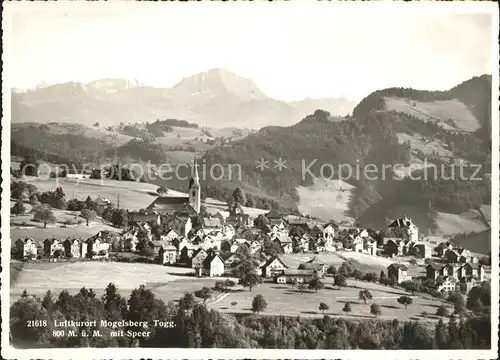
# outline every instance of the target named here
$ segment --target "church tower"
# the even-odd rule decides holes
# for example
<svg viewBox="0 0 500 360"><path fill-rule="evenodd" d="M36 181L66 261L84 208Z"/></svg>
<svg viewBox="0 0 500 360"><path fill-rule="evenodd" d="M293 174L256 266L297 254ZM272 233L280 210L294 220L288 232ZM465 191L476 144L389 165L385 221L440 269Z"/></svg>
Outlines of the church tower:
<svg viewBox="0 0 500 360"><path fill-rule="evenodd" d="M201 195L199 179L198 172L198 166L195 158L193 166L191 170L191 177L189 181L189 204L199 215L201 204Z"/></svg>

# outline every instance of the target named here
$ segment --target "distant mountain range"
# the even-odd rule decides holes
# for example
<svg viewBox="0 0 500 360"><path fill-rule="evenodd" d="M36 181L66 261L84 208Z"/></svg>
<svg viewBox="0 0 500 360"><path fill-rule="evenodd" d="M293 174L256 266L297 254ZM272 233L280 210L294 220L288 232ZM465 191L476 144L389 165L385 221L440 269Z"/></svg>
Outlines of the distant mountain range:
<svg viewBox="0 0 500 360"><path fill-rule="evenodd" d="M103 79L85 83L67 83L37 87L36 89L22 92L14 88L12 92L12 122L69 122L89 125L98 122L102 125L113 126L122 123L151 122L157 119L175 118L196 123L201 126L216 127L260 128L273 125L282 126L289 126L298 122L306 116L318 109L326 110L333 115L346 115L351 113L356 103L344 98L305 99L301 101L289 102L269 98L250 80L223 69L213 69L183 79L170 89L146 86L134 80L116 79Z"/></svg>

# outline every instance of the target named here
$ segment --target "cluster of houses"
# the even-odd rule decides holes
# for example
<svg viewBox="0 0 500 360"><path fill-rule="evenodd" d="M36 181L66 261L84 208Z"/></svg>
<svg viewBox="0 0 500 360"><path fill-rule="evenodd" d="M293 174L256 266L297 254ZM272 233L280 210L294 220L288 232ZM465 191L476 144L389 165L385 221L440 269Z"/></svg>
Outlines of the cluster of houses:
<svg viewBox="0 0 500 360"><path fill-rule="evenodd" d="M101 232L85 240L70 238L63 241L55 238L47 239L39 246L31 238L19 239L15 244L18 256L24 260L38 257L107 258L113 241L113 251L135 252L147 246L160 264L192 267L197 276L219 276L238 263L241 251L252 254L261 261L259 268L260 275L266 278L273 278L277 283L305 282L316 276L322 277L328 267L315 258L302 264L296 269L291 269L276 255L303 252L310 252L317 254L323 252L349 251L375 256L413 256L425 259L433 257L432 249L419 235L418 227L406 215L389 223L388 230L393 235L386 237L377 232L339 223L320 223L298 217L284 216L273 210L252 220L238 203L231 206L227 216L220 212L213 215L201 213L200 183L195 163L189 182L189 192L187 196L158 196L144 211L128 213L129 228L120 234L113 235L107 232ZM463 279L474 278L482 280L484 275L482 268L466 249L456 248L450 243L438 245L435 251L444 263L427 265L427 278L443 278L442 289L447 290ZM410 280L405 265L393 264L388 269L388 277L394 277L398 283ZM155 225L167 230L160 234L152 230ZM270 246L275 252L269 251Z"/></svg>
<svg viewBox="0 0 500 360"><path fill-rule="evenodd" d="M460 285L465 286L466 293L473 287L484 280L485 272L482 265L479 263L477 258L472 256L468 250L462 247L456 247L450 242L441 242L435 249L435 255L441 262L433 262L427 265L426 270L426 277L430 279L439 280L438 291L453 291L460 290Z"/></svg>
<svg viewBox="0 0 500 360"><path fill-rule="evenodd" d="M52 258L89 258L93 259L108 258L110 247L110 236L113 236L108 232L98 232L97 234L85 240L75 237L62 240L55 237L46 239L40 245L32 238L27 237L23 239L19 239L14 243L17 257L21 259L36 259L41 257Z"/></svg>

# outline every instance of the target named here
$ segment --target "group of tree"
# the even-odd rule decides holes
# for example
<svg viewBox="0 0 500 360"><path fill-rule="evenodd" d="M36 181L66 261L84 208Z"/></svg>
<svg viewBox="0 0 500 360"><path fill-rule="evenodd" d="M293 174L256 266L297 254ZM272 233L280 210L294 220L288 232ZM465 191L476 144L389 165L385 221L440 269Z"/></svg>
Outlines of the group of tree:
<svg viewBox="0 0 500 360"><path fill-rule="evenodd" d="M236 318L225 316L203 305L204 295L198 303L194 295L189 293L183 296L178 303L172 302L166 303L156 297L152 291L142 286L133 290L128 298L122 297L114 284L109 284L101 297L91 289L83 288L74 296L65 291L55 295L49 291L41 298L24 292L18 300L12 303L10 310L10 329L14 346L19 344L35 346L67 347L71 348L84 346L97 347L188 347L246 348L347 349L482 349L491 347L490 316L481 315L453 317L447 323L442 318L433 330L420 322L376 319L382 312L377 304L370 305L370 313L375 316L372 320L360 321L326 316L322 319L255 315ZM100 327L101 320L114 321L128 320L148 322L151 335L137 341L125 336L111 336L109 327ZM53 337L52 333L54 320L83 320L96 321L96 326L67 328L67 330L86 331L90 337ZM251 302L254 314L265 310L267 303L261 295L256 295ZM173 321L176 327L168 328L153 326L153 320ZM47 326L27 327L28 320L46 321ZM142 327L118 326L115 330L142 330ZM348 314L351 310L350 303L345 303L343 311ZM328 305L322 304L319 310L328 311ZM94 336L93 330L98 330L101 336ZM208 290L203 290L197 295L207 294Z"/></svg>

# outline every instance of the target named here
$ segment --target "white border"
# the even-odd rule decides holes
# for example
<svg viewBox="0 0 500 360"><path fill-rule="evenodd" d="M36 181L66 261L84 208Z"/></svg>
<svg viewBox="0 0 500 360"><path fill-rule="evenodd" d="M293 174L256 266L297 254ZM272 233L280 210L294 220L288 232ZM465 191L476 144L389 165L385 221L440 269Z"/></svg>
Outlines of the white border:
<svg viewBox="0 0 500 360"><path fill-rule="evenodd" d="M393 350L384 354L378 350L317 350L245 349L191 349L115 348L97 349L93 348L63 349L39 349L21 350L12 348L9 344L8 333L9 329L10 287L9 267L10 255L10 230L9 226L10 190L9 184L10 164L10 108L11 100L10 91L9 70L13 64L9 62L11 40L12 12L18 10L42 11L50 7L64 11L68 9L82 11L93 10L97 7L109 9L125 6L192 6L194 11L199 11L204 6L254 6L281 7L281 12L292 6L303 6L305 11L312 6L342 6L342 11L377 11L385 14L389 12L454 13L467 13L476 12L492 14L492 49L495 60L491 70L492 78L492 150L492 180L492 274L499 274L498 257L499 241L499 167L494 164L499 164L499 111L498 107L499 87L499 65L498 30L499 19L497 3L491 2L414 2L410 3L376 2L345 2L341 3L304 1L268 4L239 2L235 3L143 3L116 1L106 3L100 2L18 2L14 3L4 2L2 27L3 69L2 97L3 110L2 125L2 190L1 207L2 225L1 229L2 241L2 285L1 289L2 303L1 313L2 317L2 357L19 359L30 358L50 358L54 359L75 358L139 358L166 357L170 359L231 358L252 358L256 359L283 358L293 359L318 358L382 359L388 357L402 359L432 359L436 358L487 359L497 358L498 348L498 322L499 310L497 306L492 305L491 309L492 335L492 350ZM492 281L492 304L498 303L498 281Z"/></svg>

